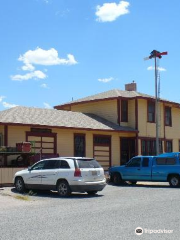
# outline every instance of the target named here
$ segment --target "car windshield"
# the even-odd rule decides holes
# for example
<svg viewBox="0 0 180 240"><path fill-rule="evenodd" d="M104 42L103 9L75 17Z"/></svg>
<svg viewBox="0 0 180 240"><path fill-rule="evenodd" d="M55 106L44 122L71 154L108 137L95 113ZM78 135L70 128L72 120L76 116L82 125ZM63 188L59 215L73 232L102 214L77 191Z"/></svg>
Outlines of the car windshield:
<svg viewBox="0 0 180 240"><path fill-rule="evenodd" d="M101 168L100 164L94 159L77 159L78 164L79 168Z"/></svg>

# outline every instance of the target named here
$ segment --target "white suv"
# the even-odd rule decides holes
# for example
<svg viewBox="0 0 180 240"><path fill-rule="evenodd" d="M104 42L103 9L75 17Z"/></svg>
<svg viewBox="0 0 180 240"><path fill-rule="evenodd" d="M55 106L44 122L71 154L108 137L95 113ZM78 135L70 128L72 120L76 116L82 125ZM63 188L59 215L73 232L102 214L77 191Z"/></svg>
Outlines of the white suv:
<svg viewBox="0 0 180 240"><path fill-rule="evenodd" d="M26 189L36 189L53 190L57 190L59 195L62 197L67 197L73 192L86 192L89 194L95 194L99 191L103 190L106 184L106 181L103 168L99 164L96 160L92 158L72 157L61 157L57 158L42 160L25 170L20 171L15 174L14 179L14 184L18 192L22 192Z"/></svg>

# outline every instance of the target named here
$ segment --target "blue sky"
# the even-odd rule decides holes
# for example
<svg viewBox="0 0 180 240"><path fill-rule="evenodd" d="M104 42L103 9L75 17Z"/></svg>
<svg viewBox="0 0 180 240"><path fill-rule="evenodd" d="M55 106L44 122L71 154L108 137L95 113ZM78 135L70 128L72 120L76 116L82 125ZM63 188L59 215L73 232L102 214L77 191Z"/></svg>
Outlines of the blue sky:
<svg viewBox="0 0 180 240"><path fill-rule="evenodd" d="M180 65L180 19L179 15L180 7L180 0L171 1L163 0L132 0L128 1L106 0L0 0L0 7L0 79L0 110L4 110L17 105L47 108L70 101L112 89L124 89L124 85L135 80L139 92L154 95L154 71L149 69L153 69L154 64L153 60L144 61L143 58L149 56L150 52L155 49L162 52L167 50L169 54L160 60L161 90L161 97L178 102L180 102L179 87Z"/></svg>

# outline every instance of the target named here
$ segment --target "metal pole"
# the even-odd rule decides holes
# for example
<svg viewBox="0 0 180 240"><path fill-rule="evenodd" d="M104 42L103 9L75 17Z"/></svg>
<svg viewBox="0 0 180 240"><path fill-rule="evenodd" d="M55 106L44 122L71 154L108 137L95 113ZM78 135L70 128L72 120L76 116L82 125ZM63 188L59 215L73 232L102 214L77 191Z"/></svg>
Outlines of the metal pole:
<svg viewBox="0 0 180 240"><path fill-rule="evenodd" d="M159 123L158 119L159 121L158 116L158 99L157 84L157 69L156 58L156 54L155 56L155 112L156 118L155 116L156 122L156 155L159 155Z"/></svg>

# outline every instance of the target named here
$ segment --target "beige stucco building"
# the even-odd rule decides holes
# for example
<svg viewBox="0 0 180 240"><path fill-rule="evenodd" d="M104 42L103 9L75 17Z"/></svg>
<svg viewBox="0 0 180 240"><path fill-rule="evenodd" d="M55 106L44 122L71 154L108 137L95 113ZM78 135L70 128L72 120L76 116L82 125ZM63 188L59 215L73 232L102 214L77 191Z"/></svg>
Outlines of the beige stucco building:
<svg viewBox="0 0 180 240"><path fill-rule="evenodd" d="M59 154L59 156L78 156L95 157L105 169L113 165L118 165L126 163L132 156L139 155L155 155L156 151L155 142L156 135L155 112L155 100L153 96L142 94L137 92L135 83L126 86L126 91L116 89L60 105L55 106L54 109L44 109L21 107L17 107L0 112L0 146L4 146L15 147L17 142L32 142L33 146L32 150L36 155L36 160L48 157L53 157ZM166 100L159 99L159 128L160 150L162 152L179 151L180 139L180 104ZM11 177L17 169L16 167L24 167L25 162L16 160L17 155L2 156L1 153L0 158L1 169L0 174L0 179L4 178L3 182L9 182ZM26 160L26 164L32 163Z"/></svg>

